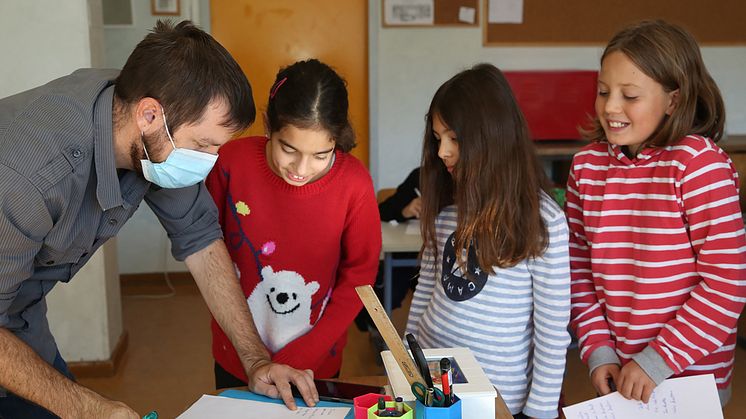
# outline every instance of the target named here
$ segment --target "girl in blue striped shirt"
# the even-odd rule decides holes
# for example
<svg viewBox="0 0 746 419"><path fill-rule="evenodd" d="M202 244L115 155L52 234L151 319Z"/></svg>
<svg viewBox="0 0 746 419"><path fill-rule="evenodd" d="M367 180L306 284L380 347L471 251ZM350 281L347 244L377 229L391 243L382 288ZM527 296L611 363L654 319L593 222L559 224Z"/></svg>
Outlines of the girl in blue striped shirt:
<svg viewBox="0 0 746 419"><path fill-rule="evenodd" d="M515 417L554 418L558 416L558 402L564 373L566 349L571 339L567 331L570 308L570 286L567 226L563 212L547 193L547 181L535 153L524 118L508 84L500 70L490 64L480 64L453 77L437 90L429 108L423 148L421 177L423 248L419 283L414 294L406 331L415 335L423 347L469 347Z"/></svg>

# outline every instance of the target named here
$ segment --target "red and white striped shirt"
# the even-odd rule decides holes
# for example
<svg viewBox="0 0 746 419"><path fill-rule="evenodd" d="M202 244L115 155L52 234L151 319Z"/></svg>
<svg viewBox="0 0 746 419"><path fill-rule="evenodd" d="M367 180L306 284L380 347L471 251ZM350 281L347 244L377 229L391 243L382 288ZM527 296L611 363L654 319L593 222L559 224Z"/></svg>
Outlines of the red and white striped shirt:
<svg viewBox="0 0 746 419"><path fill-rule="evenodd" d="M623 365L649 347L676 376L714 373L719 389L728 388L733 367L737 320L746 300L746 240L739 204L737 172L728 156L708 138L690 135L671 146L645 149L633 159L626 157L620 147L606 143L591 143L575 155L568 183L566 212L570 229L570 248L572 283L572 325L579 339L582 359L587 362L592 353L603 346L613 349Z"/></svg>

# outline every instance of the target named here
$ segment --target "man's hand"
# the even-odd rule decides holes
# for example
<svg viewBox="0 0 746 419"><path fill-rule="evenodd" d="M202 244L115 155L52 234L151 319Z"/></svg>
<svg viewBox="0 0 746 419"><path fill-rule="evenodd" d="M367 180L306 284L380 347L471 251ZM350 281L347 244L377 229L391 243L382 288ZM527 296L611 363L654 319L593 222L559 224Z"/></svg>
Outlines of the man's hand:
<svg viewBox="0 0 746 419"><path fill-rule="evenodd" d="M640 400L647 404L656 384L635 361L631 361L621 369L618 378L618 391L624 398L631 399Z"/></svg>
<svg viewBox="0 0 746 419"><path fill-rule="evenodd" d="M404 208L402 210L402 215L406 218L420 218L421 210L422 206L420 197L416 197Z"/></svg>
<svg viewBox="0 0 746 419"><path fill-rule="evenodd" d="M109 400L93 391L70 380L39 357L37 353L7 329L0 327L0 385L19 396L36 404L63 418L105 418L140 419L141 416L121 402Z"/></svg>
<svg viewBox="0 0 746 419"><path fill-rule="evenodd" d="M612 363L613 364L604 364L594 369L591 374L591 381L598 394L603 396L612 392L612 389L609 384L609 378L618 388L618 376L620 372L620 366Z"/></svg>
<svg viewBox="0 0 746 419"><path fill-rule="evenodd" d="M298 370L284 364L268 363L255 368L251 372L247 372L248 378L248 387L252 392L265 395L274 398L282 398L283 401L290 410L296 410L296 405L289 385L293 384L299 391L305 402L308 406L313 407L320 400L313 379L313 372L310 370Z"/></svg>

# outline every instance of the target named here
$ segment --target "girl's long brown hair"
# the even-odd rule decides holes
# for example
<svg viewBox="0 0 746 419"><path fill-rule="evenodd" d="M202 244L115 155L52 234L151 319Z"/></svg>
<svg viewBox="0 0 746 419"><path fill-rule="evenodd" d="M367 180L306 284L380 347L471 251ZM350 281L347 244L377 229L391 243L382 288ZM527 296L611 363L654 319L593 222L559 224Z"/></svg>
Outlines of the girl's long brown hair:
<svg viewBox="0 0 746 419"><path fill-rule="evenodd" d="M547 246L548 233L540 214L541 190L547 191L547 180L536 154L523 115L503 74L491 64L479 64L454 76L439 88L433 97L426 119L420 183L423 207L421 217L424 248L436 249L435 218L444 207L453 203L457 204L456 255L474 245L480 269L493 274L493 265L501 268L513 266L525 258L539 256ZM459 149L459 157L452 177L438 155L438 142L433 134L433 118L436 114L455 133ZM458 261L462 267L466 261Z"/></svg>
<svg viewBox="0 0 746 419"><path fill-rule="evenodd" d="M680 27L661 20L649 20L636 23L623 29L613 37L605 49L601 58L601 64L607 56L613 52L619 51L629 58L644 74L661 84L665 92L679 91L672 114L664 118L659 128L643 145L658 147L672 144L689 134L699 134L710 138L717 142L723 135L725 120L725 107L720 91L705 66L697 42L689 32ZM608 141L597 116L592 120L590 129L580 131L585 138L594 141Z"/></svg>

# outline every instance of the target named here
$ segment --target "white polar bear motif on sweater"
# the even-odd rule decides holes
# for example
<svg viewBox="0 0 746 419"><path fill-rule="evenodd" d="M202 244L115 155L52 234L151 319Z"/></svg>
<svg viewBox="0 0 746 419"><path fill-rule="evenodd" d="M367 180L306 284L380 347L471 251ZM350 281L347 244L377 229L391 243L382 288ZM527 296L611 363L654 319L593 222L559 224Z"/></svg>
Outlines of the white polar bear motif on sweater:
<svg viewBox="0 0 746 419"><path fill-rule="evenodd" d="M311 330L310 322L312 295L318 291L321 286L315 280L307 284L301 275L292 271L282 271L274 272L271 266L266 266L261 271L262 280L255 288L247 300L257 330L263 342L272 353L276 353L288 343Z"/></svg>

